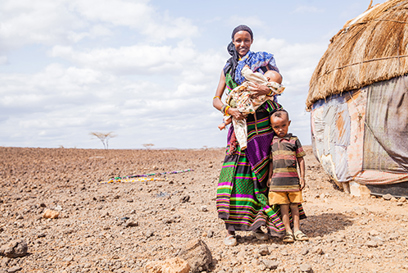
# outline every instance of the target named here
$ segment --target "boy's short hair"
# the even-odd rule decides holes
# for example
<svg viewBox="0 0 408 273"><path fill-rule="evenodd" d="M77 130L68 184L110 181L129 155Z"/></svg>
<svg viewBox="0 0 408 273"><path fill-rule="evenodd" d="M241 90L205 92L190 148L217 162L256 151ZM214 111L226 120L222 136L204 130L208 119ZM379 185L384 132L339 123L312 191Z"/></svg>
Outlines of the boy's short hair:
<svg viewBox="0 0 408 273"><path fill-rule="evenodd" d="M272 114L272 118L273 117L283 118L285 114L286 116L289 121L289 114L285 109L281 109L276 111Z"/></svg>

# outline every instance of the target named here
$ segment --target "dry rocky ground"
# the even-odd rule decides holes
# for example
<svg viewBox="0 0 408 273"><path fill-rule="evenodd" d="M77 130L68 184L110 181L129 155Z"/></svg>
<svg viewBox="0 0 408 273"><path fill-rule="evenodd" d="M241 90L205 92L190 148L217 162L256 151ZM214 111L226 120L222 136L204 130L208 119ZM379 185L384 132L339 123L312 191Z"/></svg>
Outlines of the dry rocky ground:
<svg viewBox="0 0 408 273"><path fill-rule="evenodd" d="M149 262L176 257L188 242L197 238L205 242L213 256L212 272L408 272L408 232L407 201L394 199L353 197L337 189L324 172L312 154L311 147L306 147L307 183L304 206L308 218L302 222L302 228L310 237L310 241L285 245L275 238L260 242L249 233L240 232L237 247L227 247L222 244L225 233L223 222L217 218L215 203L216 187L225 149L173 150L103 150L16 148L0 147L0 247L14 240L24 240L29 248L26 256L14 258L0 256L0 272L142 272ZM99 182L115 176L184 170L189 168L195 171L165 175L166 180L103 184ZM60 213L57 219L44 219L43 214L48 208Z"/></svg>

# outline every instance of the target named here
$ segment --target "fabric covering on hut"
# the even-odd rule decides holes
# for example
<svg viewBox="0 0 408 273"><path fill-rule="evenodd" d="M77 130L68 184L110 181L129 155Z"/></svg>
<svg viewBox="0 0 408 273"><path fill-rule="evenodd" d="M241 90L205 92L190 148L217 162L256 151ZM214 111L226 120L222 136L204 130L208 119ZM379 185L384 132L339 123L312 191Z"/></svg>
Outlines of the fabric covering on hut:
<svg viewBox="0 0 408 273"><path fill-rule="evenodd" d="M329 46L312 75L306 106L311 113L311 125L314 153L326 171L340 186L342 182L365 184L371 190L380 194L389 193L399 196L406 196L408 192L402 194L399 188L403 183L408 190L408 98L408 1L392 0L372 7L356 18L347 22L341 30L332 38ZM397 192L386 191L398 187Z"/></svg>

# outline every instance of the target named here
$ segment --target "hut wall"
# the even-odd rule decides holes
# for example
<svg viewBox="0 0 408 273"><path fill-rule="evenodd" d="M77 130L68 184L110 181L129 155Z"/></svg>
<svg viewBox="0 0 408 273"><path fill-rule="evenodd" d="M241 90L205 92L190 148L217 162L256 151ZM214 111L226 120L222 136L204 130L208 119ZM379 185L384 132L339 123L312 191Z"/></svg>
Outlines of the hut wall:
<svg viewBox="0 0 408 273"><path fill-rule="evenodd" d="M362 184L388 184L408 181L408 142L406 141L408 134L408 77L404 76L373 84L356 91L351 91L329 97L325 100L320 100L313 104L311 115L312 140L315 154L325 170L335 181L342 182L355 181Z"/></svg>

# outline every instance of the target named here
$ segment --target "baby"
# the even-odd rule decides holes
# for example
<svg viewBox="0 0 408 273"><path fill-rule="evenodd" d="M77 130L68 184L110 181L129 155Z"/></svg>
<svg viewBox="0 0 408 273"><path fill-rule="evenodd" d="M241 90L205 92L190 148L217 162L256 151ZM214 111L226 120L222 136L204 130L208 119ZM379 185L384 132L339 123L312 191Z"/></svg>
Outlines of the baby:
<svg viewBox="0 0 408 273"><path fill-rule="evenodd" d="M268 70L264 74L257 72L252 72L248 66L245 66L242 70L242 74L246 80L243 84L233 89L228 95L225 102L230 106L239 110L243 115L253 114L267 99L273 99L273 95L280 94L286 89L281 85L282 79L281 75L277 72L273 70ZM232 120L237 140L242 150L246 149L247 145L247 127L246 120L237 120L228 115L224 117L224 122L217 127L221 130L225 129L226 125L230 124ZM271 89L270 95L262 95L252 98L252 92L247 90L250 82L266 85Z"/></svg>

